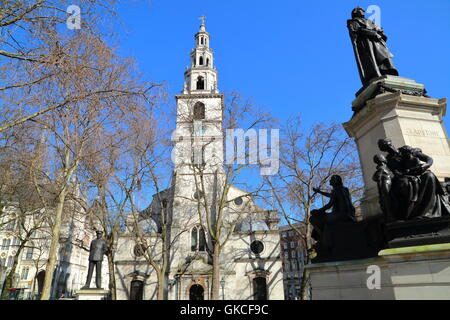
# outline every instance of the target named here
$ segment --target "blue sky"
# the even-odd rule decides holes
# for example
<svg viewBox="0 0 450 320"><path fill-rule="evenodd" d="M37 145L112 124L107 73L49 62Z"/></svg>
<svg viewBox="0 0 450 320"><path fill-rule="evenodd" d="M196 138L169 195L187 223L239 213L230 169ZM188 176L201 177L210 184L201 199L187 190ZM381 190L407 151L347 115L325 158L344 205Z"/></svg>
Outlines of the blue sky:
<svg viewBox="0 0 450 320"><path fill-rule="evenodd" d="M276 117L283 120L300 113L306 126L321 121L332 121L345 122L352 116L351 103L355 93L361 86L346 25L352 8L358 5L366 9L370 5L378 5L381 10L381 23L388 38L388 46L394 55L394 62L401 76L412 78L425 85L430 96L437 98L450 97L450 0L424 1L420 0L396 1L375 0L303 1L294 0L260 1L225 0L221 1L162 0L140 1L123 1L119 8L120 18L128 30L120 35L120 55L135 57L141 69L148 79L160 82L164 81L170 96L179 93L182 88L184 68L189 64L189 53L194 45L194 36L200 24L198 17L205 15L207 29L211 36L211 46L215 53L216 66L219 72L219 88L224 94L233 90L253 99L256 104L264 106Z"/></svg>

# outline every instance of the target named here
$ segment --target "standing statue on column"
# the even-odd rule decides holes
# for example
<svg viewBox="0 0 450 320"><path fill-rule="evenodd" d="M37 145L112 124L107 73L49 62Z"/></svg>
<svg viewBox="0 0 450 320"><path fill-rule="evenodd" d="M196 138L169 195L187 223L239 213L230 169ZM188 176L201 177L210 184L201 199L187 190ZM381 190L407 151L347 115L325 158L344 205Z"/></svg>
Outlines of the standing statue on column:
<svg viewBox="0 0 450 320"><path fill-rule="evenodd" d="M393 56L388 49L386 44L387 38L382 29L372 21L365 18L365 10L357 6L352 12L352 19L347 21L347 25L350 35L359 72L363 86L367 86L372 79L380 77L384 75L390 75L399 76L398 72L394 66L392 59Z"/></svg>
<svg viewBox="0 0 450 320"><path fill-rule="evenodd" d="M89 264L88 273L86 283L83 289L89 289L91 281L94 268L96 268L96 287L101 290L101 275L103 256L105 254L108 252L106 241L102 239L103 231L96 231L97 238L92 241L90 245Z"/></svg>

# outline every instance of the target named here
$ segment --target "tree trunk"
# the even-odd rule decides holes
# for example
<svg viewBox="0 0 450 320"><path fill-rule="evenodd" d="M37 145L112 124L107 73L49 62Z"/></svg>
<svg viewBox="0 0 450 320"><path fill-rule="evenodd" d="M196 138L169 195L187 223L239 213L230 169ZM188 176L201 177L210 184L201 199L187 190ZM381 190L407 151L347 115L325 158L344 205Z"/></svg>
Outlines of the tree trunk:
<svg viewBox="0 0 450 320"><path fill-rule="evenodd" d="M55 268L59 243L60 232L62 220L62 215L66 194L66 185L61 192L58 198L57 208L55 214L55 218L54 225L52 231L51 245L49 251L48 261L46 267L44 282L42 293L41 300L48 300L50 299L53 276L54 270Z"/></svg>
<svg viewBox="0 0 450 320"><path fill-rule="evenodd" d="M12 287L15 273L18 263L18 259L25 245L24 241L19 247L14 257L13 264L11 269L7 276L6 276L1 293L0 300L7 300L9 296L9 292L8 289Z"/></svg>
<svg viewBox="0 0 450 320"><path fill-rule="evenodd" d="M211 299L212 300L220 300L220 244L216 242L216 243L213 244L213 259L212 264L213 262L212 278Z"/></svg>
<svg viewBox="0 0 450 320"><path fill-rule="evenodd" d="M162 270L157 272L157 280L158 284L157 297L158 300L166 300L167 298L165 292L167 292L167 290L165 290L167 286L167 283L164 270Z"/></svg>
<svg viewBox="0 0 450 320"><path fill-rule="evenodd" d="M111 299L113 300L117 300L116 285L114 261L114 258L113 253L109 252L107 254L108 265L109 275L109 288L111 295Z"/></svg>
<svg viewBox="0 0 450 320"><path fill-rule="evenodd" d="M311 260L310 258L310 254L312 246L311 236L312 232L312 227L309 221L310 215L310 206L309 206L306 211L306 218L305 216L306 227L305 242L306 246L305 265L309 264ZM308 300L310 299L309 292L309 278L307 277L307 273L305 268L304 268L302 276L300 291L302 301L303 300Z"/></svg>

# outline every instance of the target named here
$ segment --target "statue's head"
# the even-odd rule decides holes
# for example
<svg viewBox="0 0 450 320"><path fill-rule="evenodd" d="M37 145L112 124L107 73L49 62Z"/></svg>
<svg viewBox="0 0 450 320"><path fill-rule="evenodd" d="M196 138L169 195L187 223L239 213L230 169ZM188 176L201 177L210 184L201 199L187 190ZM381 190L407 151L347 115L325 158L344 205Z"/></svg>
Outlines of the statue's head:
<svg viewBox="0 0 450 320"><path fill-rule="evenodd" d="M402 157L402 158L409 159L413 157L413 151L414 149L410 146L406 145L398 149L399 152Z"/></svg>
<svg viewBox="0 0 450 320"><path fill-rule="evenodd" d="M99 239L103 236L103 232L99 230L96 231L97 239Z"/></svg>
<svg viewBox="0 0 450 320"><path fill-rule="evenodd" d="M364 18L365 16L365 10L362 8L358 6L359 7L357 7L353 9L351 14L352 16L352 18Z"/></svg>
<svg viewBox="0 0 450 320"><path fill-rule="evenodd" d="M380 150L384 152L388 152L392 150L394 148L392 142L392 140L388 138L384 138L386 139L382 139L378 140L378 146Z"/></svg>
<svg viewBox="0 0 450 320"><path fill-rule="evenodd" d="M375 163L379 165L387 163L386 157L385 156L381 154L376 154L378 155L375 155L373 159L374 163Z"/></svg>
<svg viewBox="0 0 450 320"><path fill-rule="evenodd" d="M333 175L330 179L330 185L334 187L343 186L343 182L341 177L338 175Z"/></svg>

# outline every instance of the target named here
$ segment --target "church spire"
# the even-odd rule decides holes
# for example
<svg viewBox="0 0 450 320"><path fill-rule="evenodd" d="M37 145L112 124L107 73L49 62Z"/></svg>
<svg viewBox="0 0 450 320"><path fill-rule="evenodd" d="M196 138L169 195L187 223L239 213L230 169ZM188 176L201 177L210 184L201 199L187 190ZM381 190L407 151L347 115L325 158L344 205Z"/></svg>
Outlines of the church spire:
<svg viewBox="0 0 450 320"><path fill-rule="evenodd" d="M185 80L183 94L200 93L210 93L214 94L219 93L217 86L217 72L214 66L214 61L213 52L210 48L210 34L206 31L205 20L204 16L198 19L202 20L199 30L195 35L195 48L190 52L191 60L191 65L185 72Z"/></svg>

